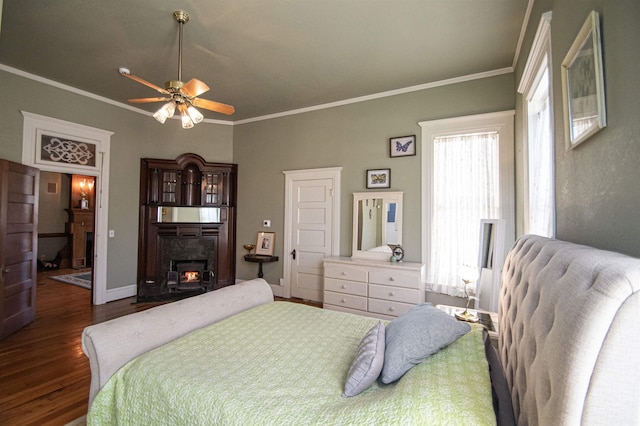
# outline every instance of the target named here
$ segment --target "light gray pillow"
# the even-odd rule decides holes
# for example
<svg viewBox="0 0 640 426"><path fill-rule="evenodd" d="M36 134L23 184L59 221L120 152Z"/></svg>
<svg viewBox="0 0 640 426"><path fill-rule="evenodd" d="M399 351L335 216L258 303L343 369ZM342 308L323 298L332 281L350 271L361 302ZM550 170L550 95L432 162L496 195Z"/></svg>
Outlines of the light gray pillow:
<svg viewBox="0 0 640 426"><path fill-rule="evenodd" d="M391 321L386 328L386 345L383 368L379 380L386 385L399 379L414 366L422 362L436 352L452 343L470 331L471 327L466 323L460 322L434 306L430 303L425 303L414 307L406 313Z"/></svg>
<svg viewBox="0 0 640 426"><path fill-rule="evenodd" d="M348 372L344 390L343 397L351 397L357 395L366 389L377 380L382 369L384 359L385 347L385 326L380 322L369 330L360 343L353 361Z"/></svg>

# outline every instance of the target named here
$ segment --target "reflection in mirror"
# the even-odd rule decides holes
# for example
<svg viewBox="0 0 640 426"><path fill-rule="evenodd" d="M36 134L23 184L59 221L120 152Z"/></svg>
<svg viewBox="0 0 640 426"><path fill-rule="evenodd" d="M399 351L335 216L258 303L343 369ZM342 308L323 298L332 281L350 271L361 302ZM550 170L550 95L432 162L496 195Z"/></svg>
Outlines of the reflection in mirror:
<svg viewBox="0 0 640 426"><path fill-rule="evenodd" d="M493 312L498 312L498 302L500 287L500 280L505 256L504 247L505 219L482 219L480 225L479 256L478 262L481 271L476 290L476 296L480 299L476 306L481 309Z"/></svg>
<svg viewBox="0 0 640 426"><path fill-rule="evenodd" d="M391 257L392 251L388 244L397 245L402 244L402 192L369 192L367 193L354 193L353 228L353 246L352 257L356 257L387 260Z"/></svg>
<svg viewBox="0 0 640 426"><path fill-rule="evenodd" d="M157 223L215 223L220 222L220 208L210 207L164 207L158 206Z"/></svg>
<svg viewBox="0 0 640 426"><path fill-rule="evenodd" d="M396 218L397 206L396 202L385 203L383 199L377 198L359 200L358 210L359 214L358 220L359 224L358 233L358 250L369 250L377 247L384 246L386 251L388 247L387 244L397 244L398 239Z"/></svg>

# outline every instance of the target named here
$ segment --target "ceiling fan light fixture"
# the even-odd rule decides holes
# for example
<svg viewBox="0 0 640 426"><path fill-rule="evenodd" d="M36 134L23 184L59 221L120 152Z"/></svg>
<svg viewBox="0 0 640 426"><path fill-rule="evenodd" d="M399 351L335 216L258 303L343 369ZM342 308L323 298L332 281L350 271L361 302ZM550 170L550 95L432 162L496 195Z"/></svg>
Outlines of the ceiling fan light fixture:
<svg viewBox="0 0 640 426"><path fill-rule="evenodd" d="M164 105L157 111L153 115L154 118L161 123L164 124L167 118L173 117L175 110L175 104L172 100Z"/></svg>
<svg viewBox="0 0 640 426"><path fill-rule="evenodd" d="M203 114L198 111L195 107L191 106L187 107L187 112L194 124L197 124L203 121L204 117Z"/></svg>
<svg viewBox="0 0 640 426"><path fill-rule="evenodd" d="M194 127L194 124L188 114L186 114L182 116L182 128L185 129L189 129Z"/></svg>
<svg viewBox="0 0 640 426"><path fill-rule="evenodd" d="M182 128L185 129L189 129L194 127L194 123L187 111L187 108L183 105L185 104L180 104L178 108L179 111L181 115L182 124Z"/></svg>

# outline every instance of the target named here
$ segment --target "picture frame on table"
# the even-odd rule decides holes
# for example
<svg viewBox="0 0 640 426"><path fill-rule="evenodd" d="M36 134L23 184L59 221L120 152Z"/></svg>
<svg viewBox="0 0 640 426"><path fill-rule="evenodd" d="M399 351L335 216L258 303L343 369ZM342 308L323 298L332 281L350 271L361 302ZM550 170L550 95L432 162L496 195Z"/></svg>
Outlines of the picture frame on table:
<svg viewBox="0 0 640 426"><path fill-rule="evenodd" d="M593 10L589 15L578 34L561 65L566 146L568 151L583 142L607 125L604 79L602 56L602 46L599 13Z"/></svg>
<svg viewBox="0 0 640 426"><path fill-rule="evenodd" d="M416 156L416 135L409 135L407 136L395 137L389 139L390 151L390 157Z"/></svg>
<svg viewBox="0 0 640 426"><path fill-rule="evenodd" d="M257 240L255 250L255 254L265 256L274 256L275 236L275 232L258 232L257 236Z"/></svg>
<svg viewBox="0 0 640 426"><path fill-rule="evenodd" d="M375 188L390 188L390 169L371 169L366 171L366 188L370 189Z"/></svg>

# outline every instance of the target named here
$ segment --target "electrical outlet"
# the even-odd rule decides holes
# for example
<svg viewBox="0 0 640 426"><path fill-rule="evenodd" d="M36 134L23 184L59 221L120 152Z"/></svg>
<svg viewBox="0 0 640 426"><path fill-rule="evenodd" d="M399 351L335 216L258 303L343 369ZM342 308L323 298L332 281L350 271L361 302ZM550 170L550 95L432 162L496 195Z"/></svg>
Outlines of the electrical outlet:
<svg viewBox="0 0 640 426"><path fill-rule="evenodd" d="M109 230L108 233L109 238L114 238L115 236L115 230Z"/></svg>
<svg viewBox="0 0 640 426"><path fill-rule="evenodd" d="M271 225L271 221L269 220L263 220L263 226L266 227L270 227Z"/></svg>

